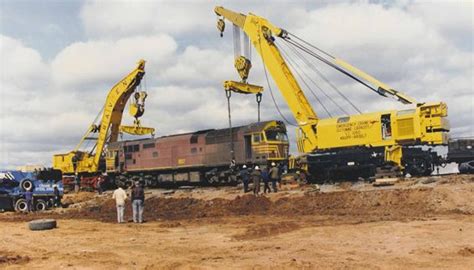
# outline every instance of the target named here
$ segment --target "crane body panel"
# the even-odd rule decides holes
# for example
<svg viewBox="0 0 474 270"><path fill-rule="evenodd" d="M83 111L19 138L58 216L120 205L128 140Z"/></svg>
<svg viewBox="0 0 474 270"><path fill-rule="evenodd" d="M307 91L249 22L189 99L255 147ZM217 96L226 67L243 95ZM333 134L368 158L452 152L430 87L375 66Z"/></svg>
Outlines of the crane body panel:
<svg viewBox="0 0 474 270"><path fill-rule="evenodd" d="M275 38L281 38L290 42L289 33L271 23L266 19L250 13L246 15L231 11L222 7L216 7L214 11L219 16L224 17L219 20L218 29L222 32L224 28L223 19L227 19L243 30L262 59L265 69L269 72L292 113L297 123L296 139L298 151L305 156L312 153L323 153L328 151L333 154L342 149L350 150L339 156L335 154L330 158L350 158L358 153L349 149L358 149L367 148L369 151L359 151L360 155L370 154L370 148L382 149L382 154L386 162L396 165L403 169L406 165L412 166L410 162L419 163L420 157L432 160L433 152L424 156L418 151L406 150L407 155L414 153L413 160L408 156L404 156L403 151L408 147L423 145L447 145L448 138L449 124L446 118L447 114L447 107L445 103L417 103L415 99L394 89L341 59L332 56L316 48L326 55L324 60L320 55L316 58L354 79L382 96L392 97L405 104L414 104L410 110L395 110L361 114L327 119L319 119L275 43ZM419 166L425 166L412 171L422 171L425 175L428 170L426 166L432 166L434 162L430 161ZM365 160L370 162L370 156Z"/></svg>

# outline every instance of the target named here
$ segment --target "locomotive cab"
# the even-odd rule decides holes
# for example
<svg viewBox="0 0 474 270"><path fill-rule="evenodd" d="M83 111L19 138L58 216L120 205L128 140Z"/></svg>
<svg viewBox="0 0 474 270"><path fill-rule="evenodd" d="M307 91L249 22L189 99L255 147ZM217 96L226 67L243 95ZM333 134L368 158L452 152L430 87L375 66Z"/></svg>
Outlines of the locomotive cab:
<svg viewBox="0 0 474 270"><path fill-rule="evenodd" d="M280 163L279 162L287 161L289 148L289 144L285 125L280 121L270 121L257 124L254 128L250 127L249 131L244 133L244 149L246 162L261 165L266 165L272 162Z"/></svg>

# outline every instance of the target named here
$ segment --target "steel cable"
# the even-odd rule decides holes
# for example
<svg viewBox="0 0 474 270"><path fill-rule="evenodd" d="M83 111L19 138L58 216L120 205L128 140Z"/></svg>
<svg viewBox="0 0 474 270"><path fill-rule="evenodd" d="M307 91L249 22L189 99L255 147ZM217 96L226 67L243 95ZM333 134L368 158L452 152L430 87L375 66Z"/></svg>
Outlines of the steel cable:
<svg viewBox="0 0 474 270"><path fill-rule="evenodd" d="M332 115L321 100L318 97L311 88L301 75L299 71L295 68L294 64L299 67L289 56L287 52L281 47L279 49L282 53L287 62L303 83L308 89L312 94L316 100L322 107L329 117L332 117Z"/></svg>
<svg viewBox="0 0 474 270"><path fill-rule="evenodd" d="M326 82L332 89L338 93L340 97L341 97L353 107L359 114L362 113L360 109L352 102L351 102L349 98L342 93L334 84L330 82L327 78L313 63L308 60L297 50L293 46L289 46L287 43L287 45L301 60L305 62L308 67L318 74L320 78ZM343 110L346 114L350 114L340 106L338 105L339 108ZM332 99L331 100L334 102Z"/></svg>

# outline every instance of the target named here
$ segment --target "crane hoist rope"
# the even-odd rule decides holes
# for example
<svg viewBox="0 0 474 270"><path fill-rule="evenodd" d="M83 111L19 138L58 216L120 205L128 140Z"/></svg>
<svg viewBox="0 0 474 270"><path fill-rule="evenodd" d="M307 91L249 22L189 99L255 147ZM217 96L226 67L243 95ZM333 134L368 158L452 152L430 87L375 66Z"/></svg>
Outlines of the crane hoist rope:
<svg viewBox="0 0 474 270"><path fill-rule="evenodd" d="M332 90L333 90L343 99L355 110L360 114L363 112L345 95L319 70L313 63L303 56L301 52L298 51L295 47L291 46L290 47L287 43L283 42L282 44L284 44L300 59L313 71L325 82L329 85ZM316 85L315 86L319 88L315 81L312 82ZM349 114L346 110L342 110L347 114ZM343 108L342 106L341 109Z"/></svg>
<svg viewBox="0 0 474 270"><path fill-rule="evenodd" d="M288 52L287 54L286 50L281 47L279 47L280 51L281 51L283 56L287 61L289 65L296 74L300 79L301 81L306 87L321 106L329 117L334 117L326 106L311 88L301 74L305 75L311 80L307 74L302 70L298 70L299 66L297 62L290 58ZM330 98L321 88L317 86L317 88L321 90L320 91L324 93L324 95L330 99ZM340 106L338 104L333 101L336 105L336 106ZM345 111L342 108L343 112Z"/></svg>

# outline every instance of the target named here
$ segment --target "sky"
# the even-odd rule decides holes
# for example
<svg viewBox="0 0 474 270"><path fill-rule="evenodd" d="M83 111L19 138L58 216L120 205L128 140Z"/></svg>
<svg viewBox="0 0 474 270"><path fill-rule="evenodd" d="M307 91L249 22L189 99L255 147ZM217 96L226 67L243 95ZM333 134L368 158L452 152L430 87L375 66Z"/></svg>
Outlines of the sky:
<svg viewBox="0 0 474 270"><path fill-rule="evenodd" d="M139 59L146 59L146 76L140 87L148 92L145 115L141 118L142 125L156 128L156 136L213 128L223 128L228 125L226 100L222 85L224 80L240 80L233 66L232 26L228 22L222 39L215 26L217 17L213 11L214 6L222 6L245 14L250 12L267 18L276 25L345 60L393 87L423 102L447 102L452 137L474 136L473 39L473 25L474 8L471 1L191 1L118 1L0 0L0 168L12 168L20 165L35 164L50 166L53 154L69 152L74 148L102 107L109 89L136 66ZM381 97L351 80L320 64L317 68L363 112L409 108L393 100ZM276 108L291 122L295 121L272 79L267 83L262 62L254 50L249 82L264 86L262 106L262 120L282 119ZM320 78L315 79L316 83L328 96L320 92L306 94L318 115L323 118L329 115L316 99L320 99L332 116L341 116L339 106L354 114L348 103L339 97L327 83ZM255 97L234 95L231 99L233 125L244 125L257 120ZM290 140L294 142L294 128L288 125ZM130 124L134 120L126 114L123 123ZM290 49L286 48L289 58L295 59ZM301 72L310 72L304 66ZM275 98L275 104L271 98L271 92ZM292 65L298 66L297 59Z"/></svg>

